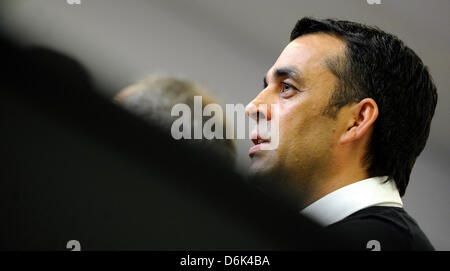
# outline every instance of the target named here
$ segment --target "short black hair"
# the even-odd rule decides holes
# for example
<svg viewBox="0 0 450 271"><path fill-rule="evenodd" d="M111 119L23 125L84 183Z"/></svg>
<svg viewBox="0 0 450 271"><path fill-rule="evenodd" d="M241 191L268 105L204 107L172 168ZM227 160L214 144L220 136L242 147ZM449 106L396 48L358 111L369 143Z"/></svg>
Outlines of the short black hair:
<svg viewBox="0 0 450 271"><path fill-rule="evenodd" d="M437 90L428 69L414 51L408 47L396 36L385 32L376 27L348 21L329 19L320 20L306 17L298 21L291 33L291 41L303 35L321 32L331 34L345 41L346 49L342 56L327 62L329 68L339 78L339 82L330 99L330 107L336 112L345 105L359 101L365 98L373 98L379 107L379 115L374 124L374 129L365 159L368 173L371 177L387 175L395 181L402 197L405 193L413 166L418 156L424 148L429 135L431 122L437 102Z"/></svg>

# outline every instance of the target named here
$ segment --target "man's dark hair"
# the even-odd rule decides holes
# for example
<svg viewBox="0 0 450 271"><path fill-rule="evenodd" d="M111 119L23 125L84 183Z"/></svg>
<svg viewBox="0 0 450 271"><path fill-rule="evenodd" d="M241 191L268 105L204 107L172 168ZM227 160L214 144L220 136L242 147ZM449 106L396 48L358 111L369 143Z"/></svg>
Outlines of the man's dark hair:
<svg viewBox="0 0 450 271"><path fill-rule="evenodd" d="M401 196L404 195L415 160L424 148L429 134L431 122L437 102L437 91L427 67L423 63L419 57L398 38L377 28L353 22L329 19L321 20L309 18L304 18L298 21L291 33L291 41L302 35L313 33L327 33L338 37L346 42L346 49L344 54L328 60L327 65L335 75L339 78L339 82L330 99L331 115L335 115L338 110L345 105L360 101L365 98L373 98L379 107L379 115L374 125L374 129L366 157L367 169L370 176L382 176L386 175L395 180Z"/></svg>

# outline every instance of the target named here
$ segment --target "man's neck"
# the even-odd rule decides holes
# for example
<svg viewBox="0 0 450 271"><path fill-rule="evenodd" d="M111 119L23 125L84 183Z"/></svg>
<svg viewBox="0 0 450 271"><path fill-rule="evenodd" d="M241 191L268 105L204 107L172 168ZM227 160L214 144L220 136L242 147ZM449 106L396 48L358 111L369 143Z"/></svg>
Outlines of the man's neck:
<svg viewBox="0 0 450 271"><path fill-rule="evenodd" d="M299 207L302 209L323 197L341 188L351 184L368 178L369 177L366 170L360 169L352 169L348 170L342 171L338 174L333 174L329 176L322 176L308 182L307 188L306 188L301 197L302 199Z"/></svg>

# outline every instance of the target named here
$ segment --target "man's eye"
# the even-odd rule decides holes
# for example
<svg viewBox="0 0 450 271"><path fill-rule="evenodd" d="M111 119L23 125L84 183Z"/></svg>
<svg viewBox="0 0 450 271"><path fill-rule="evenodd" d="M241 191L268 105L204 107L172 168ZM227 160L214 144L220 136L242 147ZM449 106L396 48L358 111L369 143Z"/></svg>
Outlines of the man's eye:
<svg viewBox="0 0 450 271"><path fill-rule="evenodd" d="M292 90L296 91L297 89L291 85L287 83L283 82L281 84L281 89L280 91L282 94L291 90Z"/></svg>

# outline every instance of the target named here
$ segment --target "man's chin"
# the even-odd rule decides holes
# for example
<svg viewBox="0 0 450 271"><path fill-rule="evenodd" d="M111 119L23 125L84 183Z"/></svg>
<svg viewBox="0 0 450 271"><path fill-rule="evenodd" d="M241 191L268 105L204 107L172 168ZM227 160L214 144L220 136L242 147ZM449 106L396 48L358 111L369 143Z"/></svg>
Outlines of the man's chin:
<svg viewBox="0 0 450 271"><path fill-rule="evenodd" d="M263 172L267 170L268 166L268 164L263 161L265 160L261 157L257 156L253 156L251 159L251 162L248 173L253 176L262 174Z"/></svg>
<svg viewBox="0 0 450 271"><path fill-rule="evenodd" d="M257 154L251 158L251 164L249 168L248 173L250 177L257 177L255 178L262 177L262 178L267 177L273 175L274 169L273 162L271 161L270 156L269 156L262 154Z"/></svg>

